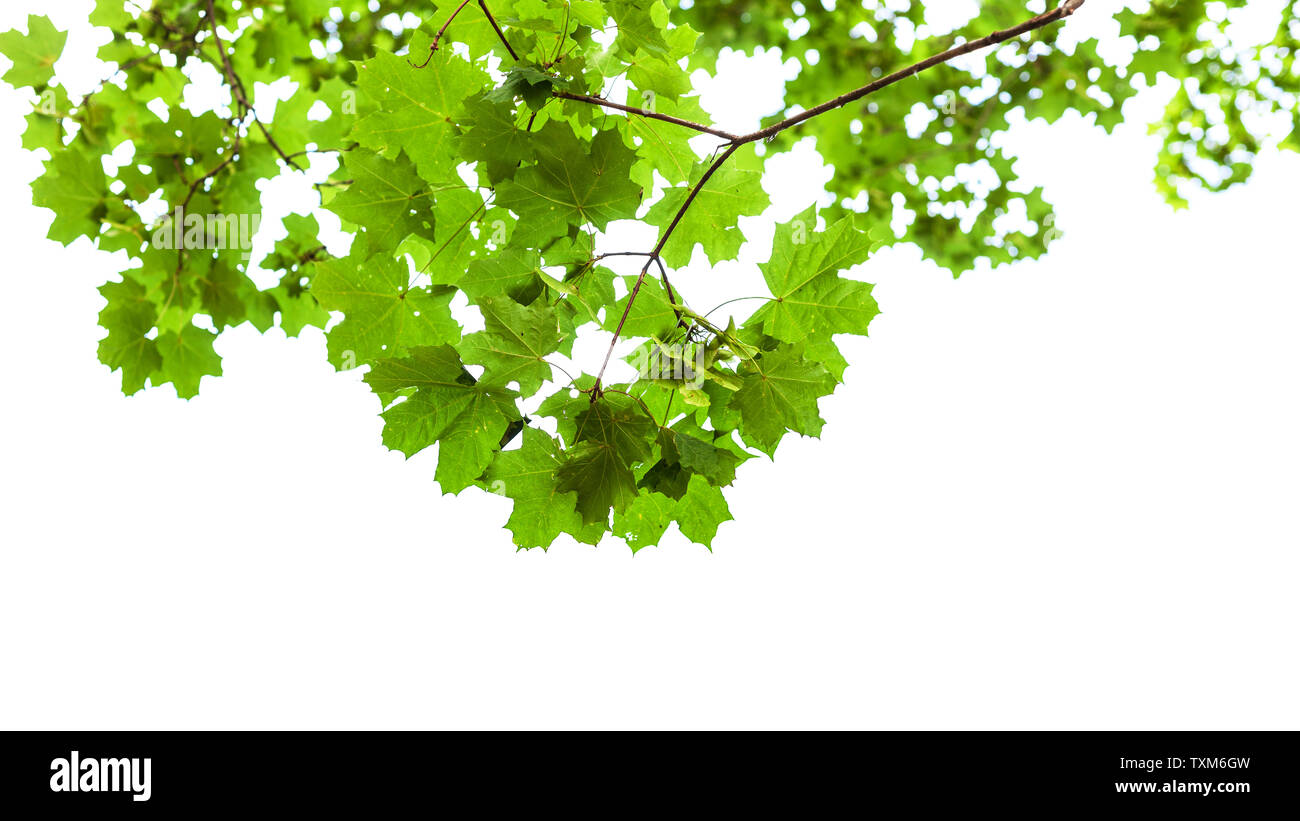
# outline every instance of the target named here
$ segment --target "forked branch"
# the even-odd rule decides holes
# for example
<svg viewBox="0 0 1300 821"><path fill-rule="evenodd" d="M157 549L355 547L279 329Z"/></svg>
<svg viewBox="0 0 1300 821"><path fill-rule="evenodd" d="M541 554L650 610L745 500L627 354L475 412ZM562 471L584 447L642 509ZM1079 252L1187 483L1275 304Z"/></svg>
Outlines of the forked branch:
<svg viewBox="0 0 1300 821"><path fill-rule="evenodd" d="M767 127L731 140L726 151L715 160L692 188L672 220L663 232L631 291L599 372L591 395L593 403L601 392L602 379L637 294L653 260L658 258L671 235L707 181L741 145L767 139L820 115L848 104L931 68L972 52L1010 40L1065 19L1079 9L1087 0L1066 0L1059 7L1035 16L1018 25L954 47ZM602 104L608 103L594 99Z"/></svg>
<svg viewBox="0 0 1300 821"><path fill-rule="evenodd" d="M1087 0L1065 0L1060 6L1031 18L1017 25L956 46L766 127L744 135L737 135L696 122L610 101L603 98L558 90L551 92L554 97L623 111L627 113L671 123L725 139L726 150L712 162L701 177L692 187L671 221L661 234L653 250L645 254L647 260L632 287L590 394L593 402L601 395L603 377L633 305L651 265L657 263L663 271L661 255L664 247L708 180L743 145L767 139L827 112L837 109L922 72L962 56L1021 36L1065 19L1082 7ZM519 59L483 0L477 2L512 57ZM436 49L438 40L458 13L469 3L464 0L435 36L431 51ZM669 300L680 321L682 315L664 270L664 282Z"/></svg>

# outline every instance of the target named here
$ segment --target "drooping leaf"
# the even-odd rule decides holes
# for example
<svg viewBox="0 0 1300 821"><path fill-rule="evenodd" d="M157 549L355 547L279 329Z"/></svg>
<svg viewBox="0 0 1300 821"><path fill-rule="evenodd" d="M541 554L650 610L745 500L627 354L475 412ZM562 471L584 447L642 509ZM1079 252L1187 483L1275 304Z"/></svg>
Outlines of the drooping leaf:
<svg viewBox="0 0 1300 821"><path fill-rule="evenodd" d="M490 465L487 473L488 489L514 499L513 511L506 525L513 533L516 546L521 548L548 547L560 534L580 530L583 524L575 506L577 498L576 493L560 491L556 481L563 453L557 442L542 431L527 427L523 432L523 443L519 449L499 452Z"/></svg>
<svg viewBox="0 0 1300 821"><path fill-rule="evenodd" d="M455 350L448 346L413 348L407 357L379 360L365 379L376 391L387 394L414 388L410 396L399 397L384 413L384 444L410 456L436 443L440 445L436 478L445 493L458 493L482 477L510 423L519 417L514 402L515 392L477 382L465 369Z"/></svg>

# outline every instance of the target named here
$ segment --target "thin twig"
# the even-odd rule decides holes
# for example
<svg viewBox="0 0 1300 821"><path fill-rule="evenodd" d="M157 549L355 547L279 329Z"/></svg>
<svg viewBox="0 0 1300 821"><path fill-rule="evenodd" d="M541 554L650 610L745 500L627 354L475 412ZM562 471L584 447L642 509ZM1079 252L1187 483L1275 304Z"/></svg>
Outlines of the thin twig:
<svg viewBox="0 0 1300 821"><path fill-rule="evenodd" d="M408 59L409 64L416 68L421 69L425 68L431 60L438 47L439 41L457 15L467 6L470 0L463 0L459 6L455 9L434 36L429 49L429 53L424 63L417 66Z"/></svg>
<svg viewBox="0 0 1300 821"><path fill-rule="evenodd" d="M711 177L742 144L733 142L709 167L692 188L670 223L664 230L641 271L631 291L596 379L596 390L593 394L593 402L600 393L601 380L620 336L629 313L652 262L657 261L669 238L703 187Z"/></svg>
<svg viewBox="0 0 1300 821"><path fill-rule="evenodd" d="M581 102L622 111L686 127L702 133L714 135L732 142L742 141L743 137L699 123L684 119L651 111L647 109L635 107L613 102L600 97L576 94L560 90L552 91L553 97Z"/></svg>
<svg viewBox="0 0 1300 821"><path fill-rule="evenodd" d="M680 324L683 318L678 308L680 304L669 281L665 266L660 255L653 252L629 251L606 252L592 258L593 263L610 256L633 256L648 257L658 265L668 298Z"/></svg>
<svg viewBox="0 0 1300 821"><path fill-rule="evenodd" d="M478 0L478 4L482 10L501 41L514 60L518 61L519 57L511 46L506 38L504 33L494 17L486 5L485 0Z"/></svg>
<svg viewBox="0 0 1300 821"><path fill-rule="evenodd" d="M1071 15L1083 5L1086 0L1067 0L1061 6L1034 17L1018 25L960 45L935 55L791 117L742 137L740 141L746 143L768 138L812 118L845 105L935 66L980 49L1001 43L1064 19Z"/></svg>
<svg viewBox="0 0 1300 821"><path fill-rule="evenodd" d="M206 5L207 15L217 50L221 60L226 77L231 86L232 92L237 102L242 106L243 112L251 114L253 121L259 128L270 147L288 164L297 170L303 170L296 162L285 153L274 139L264 123L258 119L255 109L248 99L245 89L228 56L218 31L213 0L207 0ZM238 119L242 125L243 113Z"/></svg>

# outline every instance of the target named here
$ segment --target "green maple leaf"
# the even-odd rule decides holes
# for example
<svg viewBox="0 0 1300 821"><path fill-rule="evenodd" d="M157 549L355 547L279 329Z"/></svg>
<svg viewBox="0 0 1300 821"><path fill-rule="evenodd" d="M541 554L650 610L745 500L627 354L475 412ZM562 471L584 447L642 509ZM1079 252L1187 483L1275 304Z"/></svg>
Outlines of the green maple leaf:
<svg viewBox="0 0 1300 821"><path fill-rule="evenodd" d="M536 251L513 247L509 247L489 256L476 259L470 263L464 275L457 283L458 287L465 292L474 303L478 304L500 297L513 297L535 283L541 264L539 255Z"/></svg>
<svg viewBox="0 0 1300 821"><path fill-rule="evenodd" d="M512 180L502 182L497 189L497 203L516 212L530 239L550 239L567 233L568 227L590 225L602 231L611 220L634 216L640 201L642 188L630 180L630 170L637 156L624 145L616 130L601 131L589 142L578 139L568 125L552 121L537 134L537 164L519 170Z"/></svg>
<svg viewBox="0 0 1300 821"><path fill-rule="evenodd" d="M712 485L701 476L696 475L691 477L687 493L676 505L676 520L682 533L696 543L710 547L720 524L733 519L728 506L720 489Z"/></svg>
<svg viewBox="0 0 1300 821"><path fill-rule="evenodd" d="M879 312L869 284L843 278L836 273L866 261L879 244L857 226L855 216L845 216L820 233L815 231L817 216L815 207L811 207L789 222L778 226L770 260L759 266L775 299L756 312L747 324L760 322L766 334L786 342L799 342L809 337L843 333L866 335L868 324Z"/></svg>
<svg viewBox="0 0 1300 821"><path fill-rule="evenodd" d="M634 169L633 177L645 190L653 186L653 175L656 171L672 185L687 183L700 159L689 141L696 135L688 129L646 117L632 115L627 117L623 127L626 134L637 143L635 150L642 160ZM654 97L654 108L659 113L683 118L704 124L709 124L709 116L700 106L697 98L688 98L677 101ZM649 102L645 94L637 89L629 93L628 105L642 107Z"/></svg>
<svg viewBox="0 0 1300 821"><path fill-rule="evenodd" d="M520 126L512 105L485 97L466 101L464 120L469 126L460 137L460 153L464 160L482 162L490 182L495 183L513 177L518 167L533 158L533 145L530 133Z"/></svg>
<svg viewBox="0 0 1300 821"><path fill-rule="evenodd" d="M671 464L679 465L688 472L700 475L714 485L729 485L735 478L736 467L739 461L735 453L715 445L711 435L687 419L671 428L661 429L660 439L665 461Z"/></svg>
<svg viewBox="0 0 1300 821"><path fill-rule="evenodd" d="M634 553L646 547L657 545L671 523L676 521L682 533L696 543L710 547L720 524L733 518L721 491L700 476L692 476L686 491L678 500L656 491L643 491L620 511L614 514L612 525L613 532L625 540Z"/></svg>
<svg viewBox="0 0 1300 821"><path fill-rule="evenodd" d="M656 423L634 397L612 392L604 394L597 402L590 402L575 415L572 439L574 443L593 442L608 446L630 463L648 459L652 453L657 429Z"/></svg>
<svg viewBox="0 0 1300 821"><path fill-rule="evenodd" d="M637 497L636 476L615 449L602 443L588 442L569 448L567 460L557 470L557 486L560 492L576 492L577 508L585 524L607 523L611 509L621 511Z"/></svg>
<svg viewBox="0 0 1300 821"><path fill-rule="evenodd" d="M485 369L482 380L495 385L505 385L517 381L521 393L532 395L551 377L551 369L544 356L557 350L561 339L554 309L546 305L523 306L508 298L496 298L479 303L485 324L485 330L465 337L457 347L466 363L483 365Z"/></svg>
<svg viewBox="0 0 1300 821"><path fill-rule="evenodd" d="M737 224L739 217L759 215L770 202L760 183L761 173L723 165L705 184L672 234L663 251L663 259L671 268L688 265L694 246L701 244L709 260L714 263L735 259L745 239ZM691 185L668 189L646 215L645 221L664 230L671 223L689 194ZM707 166L698 165L692 175L692 183L699 179Z"/></svg>
<svg viewBox="0 0 1300 821"><path fill-rule="evenodd" d="M0 33L0 51L13 62L13 67L2 76L5 81L16 87L32 86L38 88L47 84L54 75L53 67L63 50L68 35L56 29L47 17L29 14L27 21L27 35L15 30Z"/></svg>
<svg viewBox="0 0 1300 821"><path fill-rule="evenodd" d="M118 31L122 30L133 21L132 14L126 11L124 3L118 3L114 0L106 0L106 2L97 2L95 8L89 15L88 20L92 26L103 27Z"/></svg>
<svg viewBox="0 0 1300 821"><path fill-rule="evenodd" d="M822 366L806 360L798 346L783 346L774 351L764 354L748 368L741 388L735 392L729 404L740 414L742 437L771 456L787 430L810 436L819 436L823 424L817 406L817 399L834 390L835 380Z"/></svg>
<svg viewBox="0 0 1300 821"><path fill-rule="evenodd" d="M432 197L435 223L432 231L425 230L409 237L405 243L399 245L399 252L410 253L418 270L427 274L433 284L452 284L463 276L468 265L485 251L484 234L476 236L473 226L481 223L486 206L484 199L476 189L454 186L436 191Z"/></svg>
<svg viewBox="0 0 1300 821"><path fill-rule="evenodd" d="M561 432L569 431L570 446L567 459L557 472L558 486L561 491L577 492L577 508L586 523L607 522L610 510L621 511L637 497L636 478L631 465L648 460L652 455L656 425L633 398L621 394L607 393L594 404L582 397L564 404L563 414L570 417L570 426L562 426Z"/></svg>
<svg viewBox="0 0 1300 821"><path fill-rule="evenodd" d="M440 442L436 478L445 493L458 493L482 477L510 423L519 417L514 401L516 392L479 383L466 371L457 353L449 346L413 348L407 357L379 360L365 379L377 392L386 393L415 389L410 396L401 397L383 413L385 424L383 436L385 445L409 456Z"/></svg>
<svg viewBox="0 0 1300 821"><path fill-rule="evenodd" d="M55 154L47 165L47 174L33 183L33 203L55 211L55 218L49 230L48 237L66 245L80 236L96 237L100 228L99 213L103 208L107 190L106 180L99 157L76 150L68 149Z"/></svg>
<svg viewBox="0 0 1300 821"><path fill-rule="evenodd" d="M395 355L405 348L459 342L460 326L452 317L449 305L455 290L449 288L413 286L408 263L379 254L363 261L353 257L323 260L316 263L317 272L312 283L312 294L325 310L343 312L345 319L328 334L330 361L339 367L356 367L382 357Z"/></svg>
<svg viewBox="0 0 1300 821"><path fill-rule="evenodd" d="M100 312L100 325L109 332L99 344L99 359L112 370L121 370L123 392L128 395L138 392L162 364L156 341L147 337L157 321L157 306L149 301L145 287L129 278L119 282L106 284L99 289L109 304Z"/></svg>
<svg viewBox="0 0 1300 821"><path fill-rule="evenodd" d="M614 19L617 26L617 43L630 54L640 50L662 55L670 50L664 37L663 24L667 18L667 12L661 0L607 0L606 7Z"/></svg>
<svg viewBox="0 0 1300 821"><path fill-rule="evenodd" d="M658 544L668 526L672 523L677 507L676 501L658 492L646 492L638 495L619 512L615 514L612 527L614 533L625 540L634 553L646 547Z"/></svg>
<svg viewBox="0 0 1300 821"><path fill-rule="evenodd" d="M331 202L331 210L359 226L370 253L393 248L408 234L429 230L434 222L432 199L435 192L416 172L415 166L404 155L390 161L373 152L353 151L348 154L344 165L353 182ZM445 184L443 188L463 188L463 185Z"/></svg>
<svg viewBox="0 0 1300 821"><path fill-rule="evenodd" d="M576 509L577 493L559 491L556 475L562 460L562 452L557 442L547 434L534 428L525 428L522 434L523 440L519 449L499 452L489 466L486 477L490 491L510 497L514 502L512 513L506 525L513 532L515 545L520 548L547 547L562 533L580 531L584 524Z"/></svg>
<svg viewBox="0 0 1300 821"><path fill-rule="evenodd" d="M157 373L159 379L156 384L171 382L181 398L190 399L198 394L201 378L206 375L220 376L222 372L221 361L212 346L218 335L202 328L186 326L176 331L166 331L158 336L157 347L161 360Z"/></svg>
<svg viewBox="0 0 1300 821"><path fill-rule="evenodd" d="M63 148L65 131L63 124L63 118L71 107L66 91L62 86L45 89L33 111L26 116L27 126L22 136L22 144L25 149L32 150L44 148L53 156Z"/></svg>
<svg viewBox="0 0 1300 821"><path fill-rule="evenodd" d="M422 68L413 67L406 58L382 51L358 67L358 91L377 104L377 109L356 123L350 136L363 146L396 155L401 149L412 159L421 176L430 181L445 180L454 174L455 162L447 144L455 135L455 122L464 100L480 88L487 78L482 71L446 50L434 53L429 63ZM412 41L412 53L420 53L421 36Z"/></svg>

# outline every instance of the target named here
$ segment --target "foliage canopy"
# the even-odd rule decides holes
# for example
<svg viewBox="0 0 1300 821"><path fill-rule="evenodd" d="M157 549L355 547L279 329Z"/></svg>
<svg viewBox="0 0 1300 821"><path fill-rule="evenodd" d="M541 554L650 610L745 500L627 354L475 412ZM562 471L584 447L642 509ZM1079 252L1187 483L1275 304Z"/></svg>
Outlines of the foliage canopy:
<svg viewBox="0 0 1300 821"><path fill-rule="evenodd" d="M440 4L394 0L99 0L89 22L113 33L97 56L108 65L101 85L74 97L55 77L67 36L41 15L0 37L7 82L33 94L22 145L49 152L33 201L55 212L48 236L65 245L81 238L130 259L119 280L103 285L101 361L120 372L125 393L170 383L185 398L222 370L213 342L223 330L246 322L296 335L309 325L324 329L336 368L367 367L365 381L383 403L384 444L408 455L439 445L436 479L445 493L476 486L513 499L509 528L519 548L546 547L563 534L593 545L611 531L635 550L657 543L672 521L686 537L708 546L729 514L722 490L754 454L773 455L786 434L819 435L819 402L846 377L836 335L865 335L878 310L870 284L844 275L883 245L909 241L956 276L983 258L995 264L1041 255L1057 232L1041 190L1019 179L996 138L1019 116L1053 121L1076 111L1109 131L1122 121L1122 103L1159 78L1172 78L1176 90L1153 130L1164 138L1154 182L1175 206L1196 186L1218 191L1246 179L1260 150L1299 145L1300 2L1283 5L1270 38L1243 44L1230 30L1245 1L1151 0L1113 14L1110 44L1070 36L1067 20L1085 4L984 0L974 17L952 31L916 0L695 0L466 0ZM734 261L746 239L738 221L770 205L761 183L765 162L808 135L833 172L830 206L809 208L776 229L763 298L703 310L674 272L696 259ZM798 65L783 106L750 135L729 133L702 109L693 76L712 74L724 50L775 49ZM328 253L315 215L290 216L273 254L250 261L247 244L228 241L262 210L260 182L338 157L338 169L317 185L322 203L355 235L345 257ZM583 331L613 335L605 358L572 375L556 364ZM611 248L603 231L618 220L640 220L659 234L653 248ZM631 356L641 377L623 385L605 381L606 365L621 339L642 340ZM206 77L223 89L224 103L199 111L186 94ZM619 278L604 260L631 255L644 261L638 276ZM281 275L274 287L258 287L249 275L251 263ZM465 331L463 304L481 314L481 330ZM992 183L975 184L960 171L978 165ZM264 96L288 88L273 110Z"/></svg>

